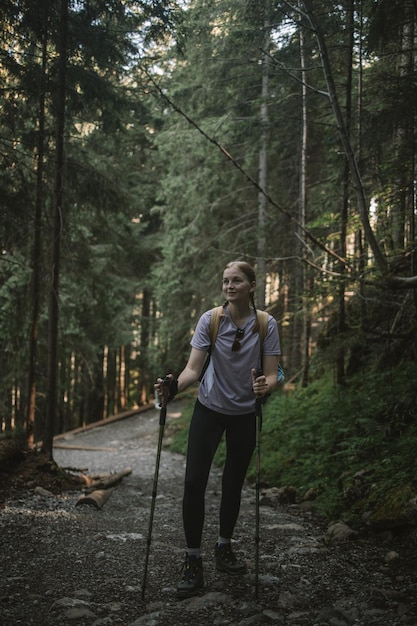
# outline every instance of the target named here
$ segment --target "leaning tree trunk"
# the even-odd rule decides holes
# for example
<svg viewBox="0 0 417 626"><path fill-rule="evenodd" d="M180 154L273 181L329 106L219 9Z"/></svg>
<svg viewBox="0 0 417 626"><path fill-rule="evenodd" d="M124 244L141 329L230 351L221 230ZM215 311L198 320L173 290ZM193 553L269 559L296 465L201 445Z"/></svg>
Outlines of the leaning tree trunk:
<svg viewBox="0 0 417 626"><path fill-rule="evenodd" d="M49 294L48 341L47 401L45 423L43 438L42 452L52 459L53 453L53 446L54 426L57 408L57 381L58 359L58 331L59 309L58 299L59 293L60 245L62 228L64 169L65 164L64 149L66 77L66 61L68 18L68 0L61 0L60 32L59 47L57 98L56 147L55 180L53 215L53 232L51 284Z"/></svg>
<svg viewBox="0 0 417 626"><path fill-rule="evenodd" d="M327 48L324 35L314 12L312 0L303 0L307 15L318 42L323 69L328 89L328 95L337 124L340 138L346 156L350 171L352 183L356 193L356 197L359 213L366 238L374 255L375 260L383 276L389 278L392 282L394 277L389 277L389 267L386 259L380 248L376 238L372 230L369 219L368 208L364 186L361 178L357 161L347 131L346 126L337 95L336 89ZM406 286L407 281L396 279L398 284L402 283Z"/></svg>

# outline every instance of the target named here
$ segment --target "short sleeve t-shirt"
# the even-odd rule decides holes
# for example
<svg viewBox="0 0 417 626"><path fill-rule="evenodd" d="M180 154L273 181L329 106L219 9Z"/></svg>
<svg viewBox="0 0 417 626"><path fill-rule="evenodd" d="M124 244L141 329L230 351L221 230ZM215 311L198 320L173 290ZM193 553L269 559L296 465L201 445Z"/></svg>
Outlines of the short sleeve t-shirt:
<svg viewBox="0 0 417 626"><path fill-rule="evenodd" d="M203 405L215 411L229 415L244 415L255 411L255 398L252 388L252 368L258 369L261 367L260 356L259 333L252 333L255 322L255 313L252 314L244 327L244 334L240 341L241 347L239 351L233 352L232 347L235 337L237 328L232 320L226 306L225 314L221 319L217 338L211 350L211 356L209 365L200 384L198 398ZM211 345L209 328L211 315L211 310L206 312L200 317L191 341L191 346L200 350L208 351ZM263 355L280 355L280 344L277 323L273 317L269 315L267 333L263 343Z"/></svg>

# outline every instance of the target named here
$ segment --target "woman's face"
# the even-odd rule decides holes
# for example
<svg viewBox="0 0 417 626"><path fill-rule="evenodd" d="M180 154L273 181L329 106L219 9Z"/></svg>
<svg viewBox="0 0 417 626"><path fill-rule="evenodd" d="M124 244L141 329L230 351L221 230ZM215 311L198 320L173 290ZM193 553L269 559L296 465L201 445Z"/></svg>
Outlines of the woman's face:
<svg viewBox="0 0 417 626"><path fill-rule="evenodd" d="M250 302L250 294L255 290L255 283L249 281L249 280L245 273L239 270L237 266L232 266L225 269L223 273L223 281L222 288L224 296L228 302Z"/></svg>

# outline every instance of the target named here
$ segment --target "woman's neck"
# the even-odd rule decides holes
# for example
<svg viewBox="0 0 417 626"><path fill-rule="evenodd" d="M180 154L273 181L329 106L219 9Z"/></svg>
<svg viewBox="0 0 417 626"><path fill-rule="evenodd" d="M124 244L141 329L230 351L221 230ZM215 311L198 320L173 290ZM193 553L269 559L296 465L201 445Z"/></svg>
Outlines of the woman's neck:
<svg viewBox="0 0 417 626"><path fill-rule="evenodd" d="M253 312L251 307L248 302L244 304L232 303L228 303L229 314L233 322L238 328L242 328L251 316Z"/></svg>

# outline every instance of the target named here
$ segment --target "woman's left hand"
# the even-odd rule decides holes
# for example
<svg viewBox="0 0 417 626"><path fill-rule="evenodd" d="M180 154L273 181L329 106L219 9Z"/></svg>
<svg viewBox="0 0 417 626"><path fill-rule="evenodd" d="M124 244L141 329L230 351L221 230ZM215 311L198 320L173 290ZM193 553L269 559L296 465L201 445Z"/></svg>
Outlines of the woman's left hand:
<svg viewBox="0 0 417 626"><path fill-rule="evenodd" d="M257 398L265 396L268 392L268 384L265 375L258 376L256 370L252 369L253 392Z"/></svg>

